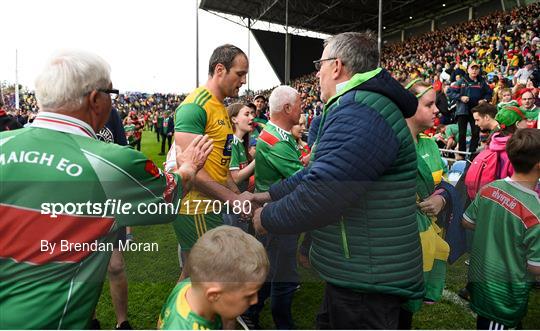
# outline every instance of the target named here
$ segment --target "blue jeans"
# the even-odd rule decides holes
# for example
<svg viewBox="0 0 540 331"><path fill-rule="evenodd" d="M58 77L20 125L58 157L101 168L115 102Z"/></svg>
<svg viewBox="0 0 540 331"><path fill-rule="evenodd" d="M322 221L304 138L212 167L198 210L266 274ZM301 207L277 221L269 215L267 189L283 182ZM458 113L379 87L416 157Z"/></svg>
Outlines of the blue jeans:
<svg viewBox="0 0 540 331"><path fill-rule="evenodd" d="M269 234L259 239L263 244L267 251L270 263L270 271L265 283L258 293L258 303L250 307L246 313L258 325L259 315L264 306L266 299L271 296L271 310L276 329L286 330L295 328L291 310L294 293L297 289L299 284L299 276L297 272L296 257L296 251L298 235L281 235Z"/></svg>

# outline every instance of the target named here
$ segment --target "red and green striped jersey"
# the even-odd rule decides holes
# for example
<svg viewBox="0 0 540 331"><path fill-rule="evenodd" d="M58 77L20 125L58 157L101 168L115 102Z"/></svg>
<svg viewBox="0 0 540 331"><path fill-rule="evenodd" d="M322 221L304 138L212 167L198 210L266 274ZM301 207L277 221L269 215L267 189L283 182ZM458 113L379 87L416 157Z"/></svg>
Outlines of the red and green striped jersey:
<svg viewBox="0 0 540 331"><path fill-rule="evenodd" d="M510 179L506 178L491 183L482 188L463 216L467 222L475 223L475 228L470 259L469 276L469 287L471 294L471 307L473 311L486 318L510 327L515 327L526 314L529 293L533 279L527 270L527 264L540 266L540 200L536 192L526 188Z"/></svg>
<svg viewBox="0 0 540 331"><path fill-rule="evenodd" d="M0 195L0 329L82 329L87 327L99 297L117 228L124 226L172 222L176 216L174 210L159 215L146 214L136 207L169 202L176 204L181 192L180 178L176 175L164 174L142 154L130 148L98 141L94 132L88 124L72 117L41 111L29 128L0 133L0 178L2 185ZM53 203L66 207L64 212L52 217ZM112 206L116 201L116 207L131 203L133 207L122 211Z"/></svg>
<svg viewBox="0 0 540 331"><path fill-rule="evenodd" d="M214 322L209 321L195 313L191 308L186 298L187 291L192 287L189 277L175 286L163 307L160 314L158 324L158 329L163 330L218 330L223 328L220 315L216 315Z"/></svg>
<svg viewBox="0 0 540 331"><path fill-rule="evenodd" d="M280 128L270 121L269 121L264 129L261 133L258 138L255 167L255 182L256 192L262 192L267 191L271 185L281 180L289 177L304 167L300 161L301 155L297 147L297 143L291 133Z"/></svg>

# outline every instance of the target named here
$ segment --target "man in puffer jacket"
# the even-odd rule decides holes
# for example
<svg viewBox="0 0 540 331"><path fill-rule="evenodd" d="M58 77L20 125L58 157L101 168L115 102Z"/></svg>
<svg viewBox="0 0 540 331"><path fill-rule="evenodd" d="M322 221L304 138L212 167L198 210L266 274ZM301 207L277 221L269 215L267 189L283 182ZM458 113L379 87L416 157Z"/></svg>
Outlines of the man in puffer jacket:
<svg viewBox="0 0 540 331"><path fill-rule="evenodd" d="M317 323L317 329L397 329L400 305L407 299L423 298L422 254L415 215L416 161L414 142L404 119L415 114L417 103L416 98L402 87L387 71L377 66L379 53L376 40L371 33L348 32L326 39L322 57L315 64L321 88L321 98L325 103L317 138L313 146L312 159L309 166L288 179L271 186L269 192L257 195L259 202L274 201L255 211L254 226L259 233L293 234L312 230L313 242L310 251L310 262L326 282L325 294Z"/></svg>
<svg viewBox="0 0 540 331"><path fill-rule="evenodd" d="M471 138L469 151L474 154L478 148L480 129L475 125L475 121L471 110L479 104L484 103L491 99L492 92L483 77L480 76L480 66L475 62L471 62L468 67L468 75L463 78L449 88L447 93L449 98L457 103L456 116L459 129L459 137L458 145L459 151L466 152L466 136L467 126L470 125L471 129ZM459 154L456 158L460 159L462 158Z"/></svg>

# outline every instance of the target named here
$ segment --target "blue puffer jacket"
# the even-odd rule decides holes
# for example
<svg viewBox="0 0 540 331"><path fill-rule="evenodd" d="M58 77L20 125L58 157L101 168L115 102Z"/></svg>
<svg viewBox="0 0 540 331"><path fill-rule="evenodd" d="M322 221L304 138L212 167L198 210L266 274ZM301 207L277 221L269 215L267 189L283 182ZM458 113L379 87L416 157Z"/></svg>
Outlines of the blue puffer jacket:
<svg viewBox="0 0 540 331"><path fill-rule="evenodd" d="M360 291L392 294L410 298L423 298L422 256L416 217L416 154L413 140L404 118L414 115L418 101L384 70L378 69L373 71L355 75L341 92L327 102L313 151L313 158L309 167L286 180L272 186L269 192L274 202L270 203L263 209L261 217L263 226L271 233L297 233L313 230L313 242L310 254L311 263L324 280L335 285Z"/></svg>
<svg viewBox="0 0 540 331"><path fill-rule="evenodd" d="M480 76L475 82L468 76L466 76L454 85L454 84L448 89L447 94L450 99L451 100L456 102L457 106L455 116L466 115L471 115L472 117L471 109L478 105L478 102L483 99L487 101L491 99L492 91L484 79ZM460 100L462 96L468 96L469 100L468 103L464 103Z"/></svg>

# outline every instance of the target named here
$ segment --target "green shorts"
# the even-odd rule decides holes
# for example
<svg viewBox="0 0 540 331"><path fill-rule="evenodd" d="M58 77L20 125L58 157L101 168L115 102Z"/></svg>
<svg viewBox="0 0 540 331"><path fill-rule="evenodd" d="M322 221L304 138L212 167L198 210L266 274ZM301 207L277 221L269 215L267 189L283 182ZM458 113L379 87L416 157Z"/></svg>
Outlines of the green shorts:
<svg viewBox="0 0 540 331"><path fill-rule="evenodd" d="M206 232L223 224L223 219L221 214L211 214L189 215L179 214L172 224L179 244L180 244L182 251L190 251L192 247L198 239L200 237Z"/></svg>

